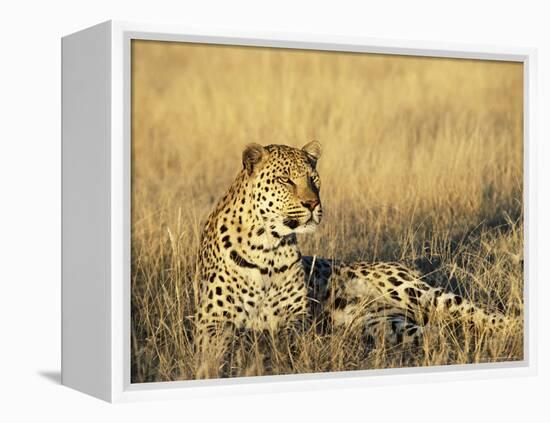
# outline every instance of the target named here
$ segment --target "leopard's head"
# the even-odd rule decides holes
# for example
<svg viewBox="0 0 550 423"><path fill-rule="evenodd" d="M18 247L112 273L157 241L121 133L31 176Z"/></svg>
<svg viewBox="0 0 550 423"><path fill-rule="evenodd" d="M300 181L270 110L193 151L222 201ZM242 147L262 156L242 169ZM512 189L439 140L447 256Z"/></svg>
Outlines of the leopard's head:
<svg viewBox="0 0 550 423"><path fill-rule="evenodd" d="M315 166L321 154L321 146L319 142L312 141L300 149L282 145L274 145L262 146L258 144L252 144L247 146L243 153L243 167L252 188L253 203L257 212L271 229L281 235L312 232L321 221L322 209L319 193L320 189L320 180Z"/></svg>

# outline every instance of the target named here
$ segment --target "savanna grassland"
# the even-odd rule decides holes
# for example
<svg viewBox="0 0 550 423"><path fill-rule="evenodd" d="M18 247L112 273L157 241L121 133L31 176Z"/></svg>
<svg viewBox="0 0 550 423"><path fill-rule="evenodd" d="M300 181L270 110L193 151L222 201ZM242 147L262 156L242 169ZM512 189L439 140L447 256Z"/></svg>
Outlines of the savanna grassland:
<svg viewBox="0 0 550 423"><path fill-rule="evenodd" d="M196 257L201 224L241 168L241 153L247 142L288 144L298 147L316 138L323 144L323 156L317 164L322 183L323 221L316 232L299 238L303 254L354 260L401 260L432 276L433 282L470 298L488 310L503 310L515 324L488 340L473 335L471 329L442 326L413 353L384 347L368 351L360 338L349 338L308 330L295 339L293 347L272 346L268 367L261 348L236 346L231 356L230 376L318 372L391 367L519 360L523 359L523 65L515 63L183 44L134 41L132 49L132 382L194 379L193 319L196 296Z"/></svg>

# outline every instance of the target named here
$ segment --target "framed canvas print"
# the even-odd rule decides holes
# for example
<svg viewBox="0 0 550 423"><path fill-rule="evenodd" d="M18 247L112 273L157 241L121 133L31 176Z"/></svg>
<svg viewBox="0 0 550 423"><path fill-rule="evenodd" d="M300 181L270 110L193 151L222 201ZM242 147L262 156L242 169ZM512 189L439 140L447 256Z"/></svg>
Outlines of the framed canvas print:
<svg viewBox="0 0 550 423"><path fill-rule="evenodd" d="M534 225L532 103L535 52L526 49L428 44L411 42L281 34L239 34L110 21L63 38L63 246L62 381L66 385L109 401L161 398L231 392L265 391L527 374L535 370L533 325L534 301L533 256L528 254Z"/></svg>

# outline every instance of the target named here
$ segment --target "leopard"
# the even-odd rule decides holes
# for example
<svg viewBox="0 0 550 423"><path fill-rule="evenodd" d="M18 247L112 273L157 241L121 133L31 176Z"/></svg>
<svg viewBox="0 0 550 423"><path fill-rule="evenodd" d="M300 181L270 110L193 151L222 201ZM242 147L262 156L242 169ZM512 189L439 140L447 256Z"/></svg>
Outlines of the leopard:
<svg viewBox="0 0 550 423"><path fill-rule="evenodd" d="M503 312L486 310L464 297L426 282L417 270L398 262L348 262L314 256L301 256L297 235L313 233L321 223L323 212L320 196L321 183L317 168L322 149L319 141L312 141L300 148L277 144L263 145L255 143L247 145L242 154L242 166L234 181L208 217L201 233L198 262L199 283L196 322L197 378L219 377L224 353L236 329L273 334L305 326L314 319L324 320L329 328L359 328L371 343L383 342L398 345L418 344L434 320L446 315L451 319L466 319L470 324L493 331L502 329L507 323Z"/></svg>

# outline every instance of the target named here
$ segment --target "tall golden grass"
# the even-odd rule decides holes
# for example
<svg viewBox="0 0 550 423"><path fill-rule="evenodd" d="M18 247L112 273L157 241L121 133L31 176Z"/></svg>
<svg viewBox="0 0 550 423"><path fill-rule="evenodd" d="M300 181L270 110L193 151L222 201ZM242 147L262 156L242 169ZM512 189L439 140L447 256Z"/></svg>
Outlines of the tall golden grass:
<svg viewBox="0 0 550 423"><path fill-rule="evenodd" d="M132 54L132 382L190 379L196 377L192 335L196 293L196 255L201 223L240 170L240 154L247 143L302 145L317 138L325 149L318 166L322 182L321 196L325 214L317 233L299 238L304 254L352 260L394 260L411 263L438 276L433 280L489 309L501 309L517 323L486 342L471 337L465 326L460 335L443 326L414 353L383 347L367 352L362 340L307 330L295 339L292 354L288 345L271 345L268 367L262 349L236 343L230 355L228 376L295 373L512 360L523 358L523 135L523 65L515 63L343 53L133 41Z"/></svg>

